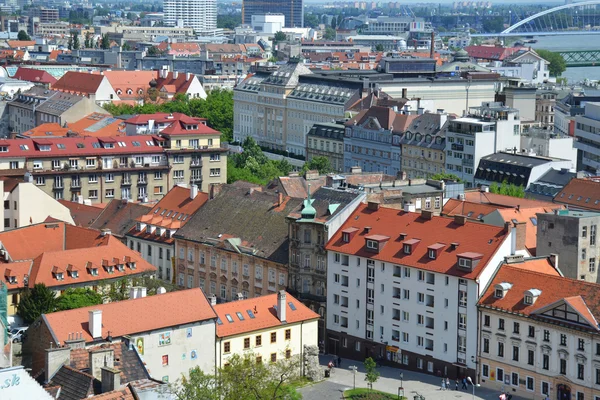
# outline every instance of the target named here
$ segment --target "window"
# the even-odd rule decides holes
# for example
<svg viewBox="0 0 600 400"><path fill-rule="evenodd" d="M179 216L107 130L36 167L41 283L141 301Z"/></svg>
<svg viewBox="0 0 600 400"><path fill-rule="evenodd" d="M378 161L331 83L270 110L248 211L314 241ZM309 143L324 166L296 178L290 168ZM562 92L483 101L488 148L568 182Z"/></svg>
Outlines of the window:
<svg viewBox="0 0 600 400"><path fill-rule="evenodd" d="M285 332L285 340L291 340L291 329L286 329Z"/></svg>
<svg viewBox="0 0 600 400"><path fill-rule="evenodd" d="M361 343L362 342L358 341L356 342L355 343L355 351L359 352L361 347Z"/></svg>
<svg viewBox="0 0 600 400"><path fill-rule="evenodd" d="M520 324L518 322L514 322L513 325L513 333L518 334L520 333Z"/></svg>
<svg viewBox="0 0 600 400"><path fill-rule="evenodd" d="M409 333L405 332L403 332L402 337L402 339L404 343L408 343L409 341Z"/></svg>
<svg viewBox="0 0 600 400"><path fill-rule="evenodd" d="M519 350L520 350L518 346L513 346L513 353L512 360L518 362L519 360Z"/></svg>
<svg viewBox="0 0 600 400"><path fill-rule="evenodd" d="M425 279L425 272L420 270L418 272L418 281L424 281Z"/></svg>
<svg viewBox="0 0 600 400"><path fill-rule="evenodd" d="M584 364L580 363L578 363L577 366L577 379L582 380L584 380L585 373L585 368Z"/></svg>
<svg viewBox="0 0 600 400"><path fill-rule="evenodd" d="M287 359L291 358L291 351L290 349L286 349L286 354L285 352L286 358Z"/></svg>
<svg viewBox="0 0 600 400"><path fill-rule="evenodd" d="M519 377L518 373L512 372L511 375L511 384L514 386L519 386Z"/></svg>
<svg viewBox="0 0 600 400"><path fill-rule="evenodd" d="M544 330L543 339L545 342L549 342L550 340L550 331L548 330Z"/></svg>
<svg viewBox="0 0 600 400"><path fill-rule="evenodd" d="M566 334L561 334L560 337L560 345L565 346L567 345L567 338Z"/></svg>
<svg viewBox="0 0 600 400"><path fill-rule="evenodd" d="M501 368L497 368L496 372L497 379L499 382L503 382L504 380L504 370Z"/></svg>
<svg viewBox="0 0 600 400"><path fill-rule="evenodd" d="M250 347L250 338L244 338L244 349L249 349Z"/></svg>
<svg viewBox="0 0 600 400"><path fill-rule="evenodd" d="M460 313L462 314L459 314L459 320L458 325L459 329L466 329L467 323L467 316L468 315Z"/></svg>
<svg viewBox="0 0 600 400"><path fill-rule="evenodd" d="M483 341L483 352L485 353L489 353L489 340L488 338L484 338Z"/></svg>
<svg viewBox="0 0 600 400"><path fill-rule="evenodd" d="M545 395L549 395L549 383L547 382L542 382L541 387L541 393Z"/></svg>
<svg viewBox="0 0 600 400"><path fill-rule="evenodd" d="M542 369L547 370L549 370L549 355L547 354L543 354L542 359Z"/></svg>
<svg viewBox="0 0 600 400"><path fill-rule="evenodd" d="M98 191L96 190L89 190L88 195L89 198L92 199L98 198Z"/></svg>
<svg viewBox="0 0 600 400"><path fill-rule="evenodd" d="M92 174L88 176L88 179L89 183L97 183L98 181L98 176L96 174Z"/></svg>
<svg viewBox="0 0 600 400"><path fill-rule="evenodd" d="M489 366L485 364L483 364L482 367L482 376L488 378L489 378Z"/></svg>
<svg viewBox="0 0 600 400"><path fill-rule="evenodd" d="M535 353L533 350L528 350L528 362L527 360L528 365L534 365Z"/></svg>
<svg viewBox="0 0 600 400"><path fill-rule="evenodd" d="M595 383L596 385L600 385L600 368L596 368L595 373Z"/></svg>
<svg viewBox="0 0 600 400"><path fill-rule="evenodd" d="M114 189L106 189L105 192L105 197L110 198L114 198Z"/></svg>
<svg viewBox="0 0 600 400"><path fill-rule="evenodd" d="M500 318L498 321L498 330L504 330L504 324L505 326L504 321L505 323L504 319Z"/></svg>
<svg viewBox="0 0 600 400"><path fill-rule="evenodd" d="M502 342L498 342L498 344L497 353L498 357L504 357L504 343Z"/></svg>
<svg viewBox="0 0 600 400"><path fill-rule="evenodd" d="M559 370L561 375L566 375L567 367L567 360L565 359L560 359L560 361L559 366L560 366Z"/></svg>
<svg viewBox="0 0 600 400"><path fill-rule="evenodd" d="M272 332L270 335L270 342L272 343L276 343L277 335L277 333L276 332Z"/></svg>
<svg viewBox="0 0 600 400"><path fill-rule="evenodd" d="M220 175L220 168L211 168L210 171L210 176L213 177L219 177Z"/></svg>
<svg viewBox="0 0 600 400"><path fill-rule="evenodd" d="M582 228L582 232L581 236L582 238L586 238L587 236L587 226L583 226Z"/></svg>
<svg viewBox="0 0 600 400"><path fill-rule="evenodd" d="M277 354L275 353L271 353L270 358L271 362L274 363L276 362L277 358Z"/></svg>
<svg viewBox="0 0 600 400"><path fill-rule="evenodd" d="M410 278L410 268L408 267L404 267L404 277L406 278Z"/></svg>
<svg viewBox="0 0 600 400"><path fill-rule="evenodd" d="M533 338L535 337L535 327L531 325L528 328L528 337Z"/></svg>
<svg viewBox="0 0 600 400"><path fill-rule="evenodd" d="M583 339L578 339L578 350L583 351L584 351L585 347L585 340Z"/></svg>
<svg viewBox="0 0 600 400"><path fill-rule="evenodd" d="M485 327L489 327L490 325L490 316L488 315L484 315L484 325Z"/></svg>
<svg viewBox="0 0 600 400"><path fill-rule="evenodd" d="M590 236L589 241L590 239L590 245L594 246L596 242L596 225L591 225L590 228Z"/></svg>
<svg viewBox="0 0 600 400"><path fill-rule="evenodd" d="M527 377L526 380L526 387L528 391L533 391L534 389L534 378L532 377Z"/></svg>
<svg viewBox="0 0 600 400"><path fill-rule="evenodd" d="M224 353L230 353L231 345L229 341L224 343Z"/></svg>

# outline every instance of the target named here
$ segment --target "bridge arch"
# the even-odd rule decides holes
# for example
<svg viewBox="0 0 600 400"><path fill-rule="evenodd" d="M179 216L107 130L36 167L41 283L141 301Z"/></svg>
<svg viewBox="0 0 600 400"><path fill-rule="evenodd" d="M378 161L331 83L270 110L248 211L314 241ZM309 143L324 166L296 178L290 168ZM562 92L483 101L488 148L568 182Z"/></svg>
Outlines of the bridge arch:
<svg viewBox="0 0 600 400"><path fill-rule="evenodd" d="M503 31L500 33L510 33L514 30L525 24L529 23L529 22L545 15L553 13L561 10L589 5L600 5L600 0L589 0L581 2L572 3L554 7L550 9L542 11L529 17L522 20Z"/></svg>

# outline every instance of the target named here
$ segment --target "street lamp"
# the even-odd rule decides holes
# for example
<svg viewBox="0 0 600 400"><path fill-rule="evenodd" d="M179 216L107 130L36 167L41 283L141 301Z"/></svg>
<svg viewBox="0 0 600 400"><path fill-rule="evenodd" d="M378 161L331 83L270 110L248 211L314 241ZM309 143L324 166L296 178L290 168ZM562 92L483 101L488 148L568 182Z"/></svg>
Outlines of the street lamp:
<svg viewBox="0 0 600 400"><path fill-rule="evenodd" d="M403 374L402 372L400 373L401 387L403 387Z"/></svg>
<svg viewBox="0 0 600 400"><path fill-rule="evenodd" d="M353 371L354 382L353 383L353 389L356 389L356 383L355 385L356 379L356 377L357 367L353 365L353 366L348 367Z"/></svg>
<svg viewBox="0 0 600 400"><path fill-rule="evenodd" d="M472 390L472 398L473 400L475 399L474 394L475 396L475 386L480 387L480 384L476 384L472 381L471 377L467 377L468 382L472 385L473 389Z"/></svg>

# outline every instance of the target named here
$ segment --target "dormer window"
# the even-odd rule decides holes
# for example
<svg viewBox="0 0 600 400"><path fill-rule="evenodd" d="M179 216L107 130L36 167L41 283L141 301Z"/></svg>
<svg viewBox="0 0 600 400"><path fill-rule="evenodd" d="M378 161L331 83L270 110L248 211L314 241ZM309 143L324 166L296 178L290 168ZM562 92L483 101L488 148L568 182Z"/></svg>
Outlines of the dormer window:
<svg viewBox="0 0 600 400"><path fill-rule="evenodd" d="M420 242L420 239L411 239L404 242L403 249L405 254L413 254L416 248Z"/></svg>
<svg viewBox="0 0 600 400"><path fill-rule="evenodd" d="M367 240L366 244L368 249L378 250L378 242L374 240Z"/></svg>
<svg viewBox="0 0 600 400"><path fill-rule="evenodd" d="M349 243L350 239L350 234L346 232L343 232L342 235L342 241L346 243Z"/></svg>
<svg viewBox="0 0 600 400"><path fill-rule="evenodd" d="M52 268L52 272L56 280L60 280L58 281L64 280L64 276L63 272L59 267L55 266Z"/></svg>
<svg viewBox="0 0 600 400"><path fill-rule="evenodd" d="M529 305L533 305L541 294L541 290L537 289L531 289L524 292L524 304Z"/></svg>
<svg viewBox="0 0 600 400"><path fill-rule="evenodd" d="M119 272L123 272L124 270L124 264L117 264L117 268Z"/></svg>
<svg viewBox="0 0 600 400"><path fill-rule="evenodd" d="M459 266L465 268L472 268L472 261L471 259L463 258L459 258Z"/></svg>
<svg viewBox="0 0 600 400"><path fill-rule="evenodd" d="M459 267L464 269L471 270L477 265L479 261L483 256L483 254L472 252L466 252L457 255L457 262Z"/></svg>
<svg viewBox="0 0 600 400"><path fill-rule="evenodd" d="M129 262L128 265L128 267L132 270L136 269L136 262Z"/></svg>
<svg viewBox="0 0 600 400"><path fill-rule="evenodd" d="M8 283L12 284L16 284L17 282L17 277L15 276L8 276L7 279Z"/></svg>
<svg viewBox="0 0 600 400"><path fill-rule="evenodd" d="M110 265L106 267L108 268L107 269L108 273L113 273L114 271L114 266Z"/></svg>
<svg viewBox="0 0 600 400"><path fill-rule="evenodd" d="M137 225L137 230L141 232L142 230L142 224L138 222Z"/></svg>
<svg viewBox="0 0 600 400"><path fill-rule="evenodd" d="M441 243L437 243L428 247L428 255L429 259L437 259L439 255L445 246L445 244Z"/></svg>
<svg viewBox="0 0 600 400"><path fill-rule="evenodd" d="M495 285L494 297L500 299L504 298L508 290L512 289L512 284L507 282L502 282L502 283Z"/></svg>
<svg viewBox="0 0 600 400"><path fill-rule="evenodd" d="M59 280L64 280L64 276L62 272L58 272L57 274L56 272L56 279Z"/></svg>
<svg viewBox="0 0 600 400"><path fill-rule="evenodd" d="M368 250L372 252L377 252L381 251L381 250L390 238L388 236L380 235L370 235L365 237L367 250Z"/></svg>
<svg viewBox="0 0 600 400"><path fill-rule="evenodd" d="M404 247L404 253L407 254L411 254L411 246L407 244L405 244Z"/></svg>
<svg viewBox="0 0 600 400"><path fill-rule="evenodd" d="M71 271L71 277L76 279L77 277L78 279L78 271Z"/></svg>
<svg viewBox="0 0 600 400"><path fill-rule="evenodd" d="M345 243L349 243L352 239L356 233L360 229L354 228L348 228L343 230L342 231L342 241Z"/></svg>
<svg viewBox="0 0 600 400"><path fill-rule="evenodd" d="M90 274L93 276L98 276L98 268L94 267L93 267L89 269Z"/></svg>

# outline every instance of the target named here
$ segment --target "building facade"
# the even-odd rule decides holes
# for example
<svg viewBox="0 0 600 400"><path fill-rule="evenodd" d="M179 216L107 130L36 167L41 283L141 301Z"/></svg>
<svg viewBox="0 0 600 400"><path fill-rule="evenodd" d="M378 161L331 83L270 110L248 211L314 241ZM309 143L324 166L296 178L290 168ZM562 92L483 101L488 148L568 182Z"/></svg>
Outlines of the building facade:
<svg viewBox="0 0 600 400"><path fill-rule="evenodd" d="M196 35L205 36L214 35L217 28L216 18L217 12L216 1L212 0L168 0L164 2L164 22L166 26L181 28L192 28ZM151 30L155 27L150 28L142 28L146 30Z"/></svg>
<svg viewBox="0 0 600 400"><path fill-rule="evenodd" d="M484 387L526 398L577 399L596 399L600 397L600 365L598 361L600 346L598 327L596 321L598 314L597 304L589 299L598 295L598 285L569 279L560 276L559 268L563 265L556 256L533 259L502 265L479 301L480 337L478 360L478 381Z"/></svg>
<svg viewBox="0 0 600 400"><path fill-rule="evenodd" d="M466 217L460 216L451 219L433 216L431 210L420 213L405 212L383 207L371 202L359 207L328 243L328 277L327 309L328 352L359 360L372 357L403 368L452 378L475 377L476 366L478 325L477 318L477 300L503 257L514 253L511 227L495 227L467 222ZM461 240L449 243L451 237Z"/></svg>
<svg viewBox="0 0 600 400"><path fill-rule="evenodd" d="M556 91L547 90L536 93L536 113L535 120L540 123L541 128L545 129L554 130L554 111L558 94Z"/></svg>
<svg viewBox="0 0 600 400"><path fill-rule="evenodd" d="M307 142L306 151L307 161L309 162L315 157L325 157L329 160L332 170L336 172L344 172L344 134L345 130L344 125L331 123L315 123L307 134Z"/></svg>
<svg viewBox="0 0 600 400"><path fill-rule="evenodd" d="M266 1L248 0L243 0L242 9L243 25L252 25L253 17L262 16L268 17L269 14L284 14L284 28L299 28L303 27L304 16L303 13L303 0L270 0Z"/></svg>

